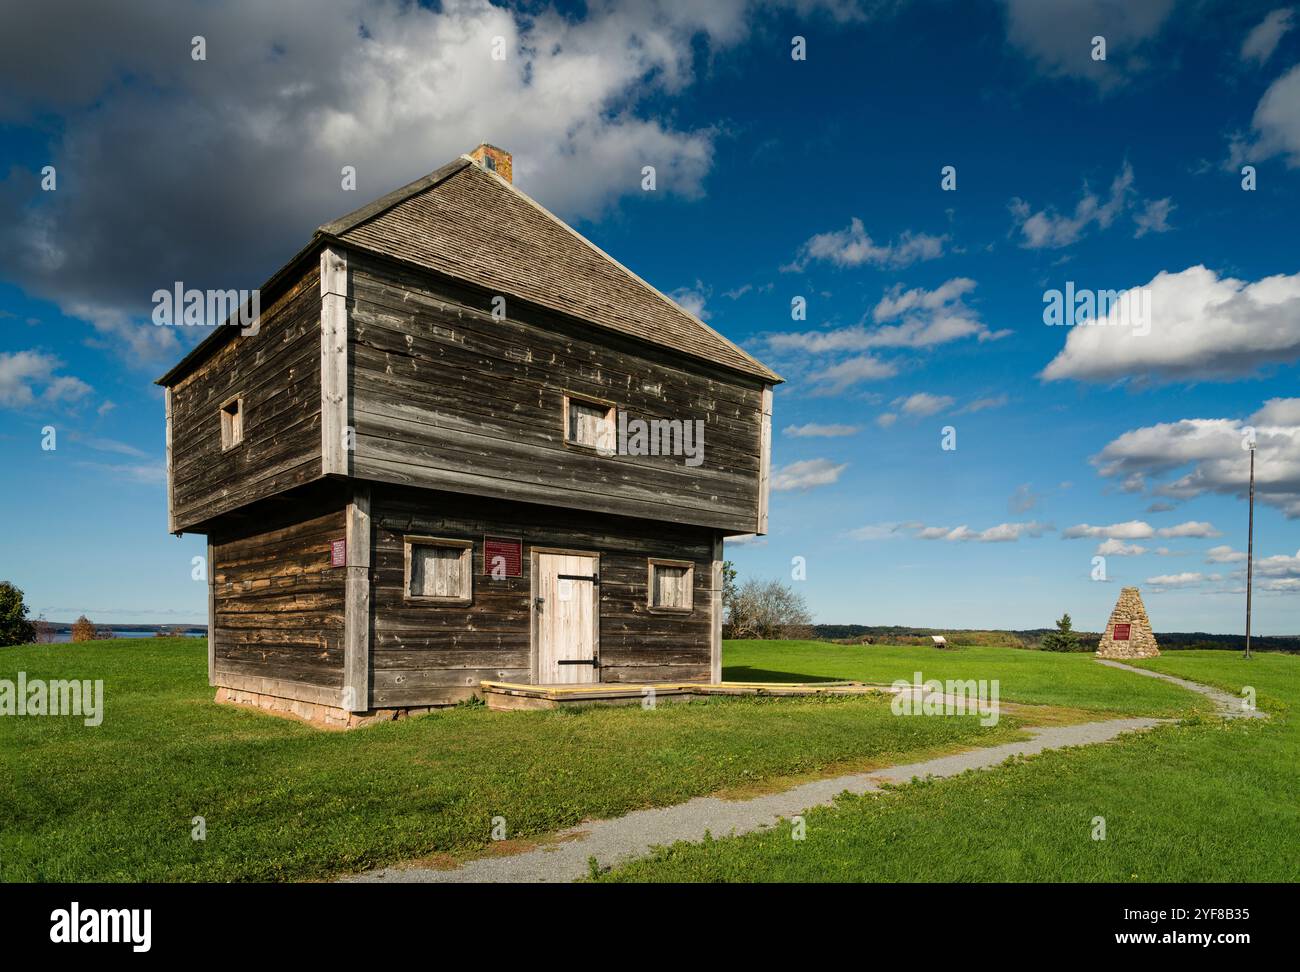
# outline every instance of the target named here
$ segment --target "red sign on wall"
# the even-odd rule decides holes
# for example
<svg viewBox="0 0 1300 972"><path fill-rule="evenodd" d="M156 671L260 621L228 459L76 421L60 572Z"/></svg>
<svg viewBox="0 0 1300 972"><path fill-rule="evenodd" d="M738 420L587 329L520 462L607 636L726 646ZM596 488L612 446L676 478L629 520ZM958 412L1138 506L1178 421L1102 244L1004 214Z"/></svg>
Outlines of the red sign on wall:
<svg viewBox="0 0 1300 972"><path fill-rule="evenodd" d="M347 553L346 552L346 539L338 539L331 541L331 567L341 567L346 566Z"/></svg>
<svg viewBox="0 0 1300 972"><path fill-rule="evenodd" d="M1118 641L1126 641L1130 640L1130 634L1131 624L1127 623L1117 623L1114 625L1113 640Z"/></svg>
<svg viewBox="0 0 1300 972"><path fill-rule="evenodd" d="M522 543L521 539L484 537L484 574L494 578L517 577L522 576Z"/></svg>

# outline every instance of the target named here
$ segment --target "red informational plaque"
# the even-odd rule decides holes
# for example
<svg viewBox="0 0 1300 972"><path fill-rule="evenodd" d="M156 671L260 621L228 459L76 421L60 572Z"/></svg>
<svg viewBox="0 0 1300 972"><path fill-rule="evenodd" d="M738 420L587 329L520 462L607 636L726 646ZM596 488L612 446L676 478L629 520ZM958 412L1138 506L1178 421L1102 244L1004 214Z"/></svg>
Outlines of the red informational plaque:
<svg viewBox="0 0 1300 972"><path fill-rule="evenodd" d="M522 576L522 543L521 539L484 537L484 574L495 578L514 577Z"/></svg>
<svg viewBox="0 0 1300 972"><path fill-rule="evenodd" d="M341 567L346 566L346 539L339 539L331 541L331 567Z"/></svg>
<svg viewBox="0 0 1300 972"><path fill-rule="evenodd" d="M1131 624L1127 623L1116 623L1114 626L1113 640L1118 641L1126 641L1130 640L1130 634Z"/></svg>

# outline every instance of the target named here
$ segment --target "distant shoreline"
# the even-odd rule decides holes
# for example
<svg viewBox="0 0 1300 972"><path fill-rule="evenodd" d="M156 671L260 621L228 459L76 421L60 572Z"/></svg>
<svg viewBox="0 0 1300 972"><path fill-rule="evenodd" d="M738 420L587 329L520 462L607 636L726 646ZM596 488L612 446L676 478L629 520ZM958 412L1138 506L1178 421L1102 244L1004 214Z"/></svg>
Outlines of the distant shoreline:
<svg viewBox="0 0 1300 972"><path fill-rule="evenodd" d="M998 629L926 628L906 626L874 626L850 624L814 624L809 627L813 637L819 640L889 644L909 643L908 639L926 642L934 635L944 635L951 644L996 644L1004 640L1016 647L1037 647L1043 635L1054 629ZM1244 635L1230 633L1157 631L1153 632L1161 649L1191 649L1200 648L1237 650L1244 645ZM1252 646L1262 650L1276 650L1300 653L1300 635L1252 635ZM1102 633L1075 629L1074 634L1080 645L1099 640Z"/></svg>
<svg viewBox="0 0 1300 972"><path fill-rule="evenodd" d="M151 633L161 631L190 634L207 634L208 630L206 623L169 624L101 624L96 623L94 628L114 631L141 632L147 632ZM50 631L56 633L71 632L75 622L67 622L45 621Z"/></svg>

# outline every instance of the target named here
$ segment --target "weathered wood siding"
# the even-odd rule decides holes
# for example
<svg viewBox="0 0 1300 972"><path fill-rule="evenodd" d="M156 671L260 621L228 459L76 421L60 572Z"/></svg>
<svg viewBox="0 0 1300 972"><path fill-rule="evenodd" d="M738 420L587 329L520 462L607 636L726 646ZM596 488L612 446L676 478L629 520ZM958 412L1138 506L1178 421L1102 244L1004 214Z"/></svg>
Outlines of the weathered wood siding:
<svg viewBox="0 0 1300 972"><path fill-rule="evenodd" d="M324 486L256 505L246 517L227 517L211 536L215 683L240 688L253 688L237 678L269 679L327 692L332 704L338 704L344 682L344 615L346 567L331 567L331 541L346 537L346 498L340 489ZM270 691L309 701L323 701L318 693Z"/></svg>
<svg viewBox="0 0 1300 972"><path fill-rule="evenodd" d="M710 676L714 539L719 535L711 530L377 484L371 492L373 586L372 701L375 707L428 705L457 701L475 693L481 679L530 681L533 666L530 626L531 551L534 546L594 551L600 554L600 681L708 680ZM473 597L470 606L444 606L403 599L405 535L420 535L473 541ZM647 558L694 561L694 607L688 616L650 613L647 602ZM523 538L523 576L497 580L484 574L483 536Z"/></svg>
<svg viewBox="0 0 1300 972"><path fill-rule="evenodd" d="M232 510L315 479L321 475L320 386L321 331L319 267L313 267L295 284L262 309L259 333L236 337L170 390L171 458L170 490L174 530L190 528ZM223 451L219 409L235 395L243 398L243 443Z"/></svg>
<svg viewBox="0 0 1300 972"><path fill-rule="evenodd" d="M505 320L491 316L493 295L353 250L348 252L351 391L351 421L357 433L351 473L360 478L710 527L733 533L755 531L758 522L762 383L572 322L562 316L507 299ZM704 421L704 464L690 468L681 456L602 456L564 443L563 397L565 393L614 404L632 418Z"/></svg>

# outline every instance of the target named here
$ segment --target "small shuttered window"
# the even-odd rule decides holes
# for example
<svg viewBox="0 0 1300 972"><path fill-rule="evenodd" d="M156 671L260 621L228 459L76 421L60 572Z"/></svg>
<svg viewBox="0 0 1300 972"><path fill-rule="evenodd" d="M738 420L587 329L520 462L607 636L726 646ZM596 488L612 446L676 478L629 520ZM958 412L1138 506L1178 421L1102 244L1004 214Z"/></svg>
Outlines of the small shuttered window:
<svg viewBox="0 0 1300 972"><path fill-rule="evenodd" d="M603 453L613 454L615 441L615 406L573 398L565 396L565 440L571 444L591 448Z"/></svg>
<svg viewBox="0 0 1300 972"><path fill-rule="evenodd" d="M693 580L694 566L692 562L657 560L651 559L649 563L649 608L653 611L684 613L690 612L693 607Z"/></svg>
<svg viewBox="0 0 1300 972"><path fill-rule="evenodd" d="M468 604L472 598L472 541L464 541L425 537L405 537L406 558L405 595L407 599L450 604Z"/></svg>
<svg viewBox="0 0 1300 972"><path fill-rule="evenodd" d="M224 451L240 444L243 439L243 403L241 398L234 398L224 404L220 409L221 432L221 444Z"/></svg>

